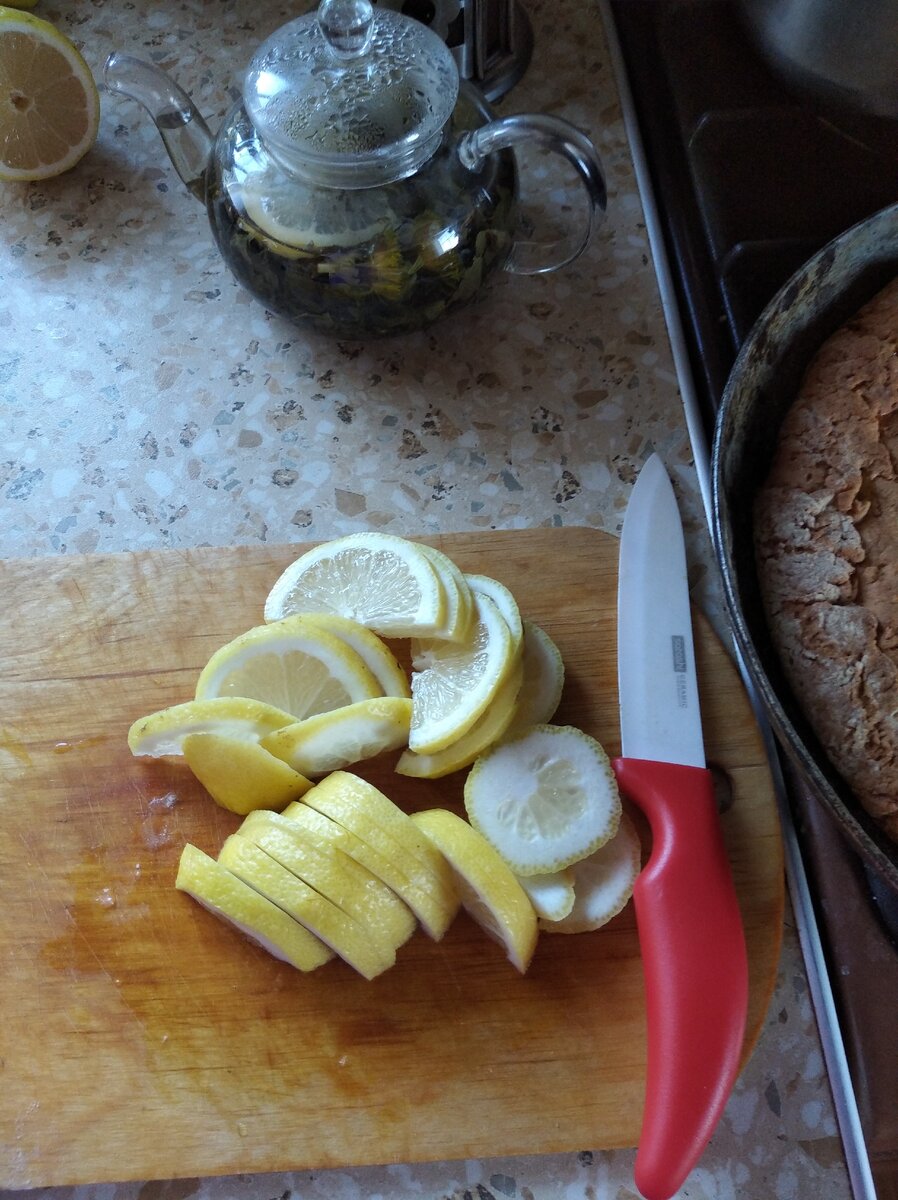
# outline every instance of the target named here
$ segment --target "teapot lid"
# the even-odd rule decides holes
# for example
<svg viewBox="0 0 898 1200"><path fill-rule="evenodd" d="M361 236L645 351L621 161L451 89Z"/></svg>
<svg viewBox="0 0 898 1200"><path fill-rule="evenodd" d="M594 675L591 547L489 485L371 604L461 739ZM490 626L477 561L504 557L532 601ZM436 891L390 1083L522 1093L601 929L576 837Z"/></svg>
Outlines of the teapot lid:
<svg viewBox="0 0 898 1200"><path fill-rule="evenodd" d="M284 167L327 186L357 188L389 182L410 175L435 152L458 96L458 67L445 43L423 24L389 9L374 9L368 0L322 0L317 11L287 23L263 43L253 58L244 79L243 96L248 115L271 153Z"/></svg>

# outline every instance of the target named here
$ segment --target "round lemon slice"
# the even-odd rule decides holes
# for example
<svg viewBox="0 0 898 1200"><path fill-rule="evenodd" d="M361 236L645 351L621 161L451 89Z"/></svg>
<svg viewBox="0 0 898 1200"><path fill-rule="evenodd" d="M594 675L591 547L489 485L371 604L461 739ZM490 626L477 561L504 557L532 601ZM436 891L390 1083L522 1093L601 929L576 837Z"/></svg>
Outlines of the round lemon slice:
<svg viewBox="0 0 898 1200"><path fill-rule="evenodd" d="M412 877L404 868L405 858L400 847L370 823L359 822L355 828L368 829L371 841L359 836L331 817L300 801L289 804L281 816L295 824L304 835L310 834L335 845L378 878L406 904L431 938L438 940L445 934L458 908L458 896L454 893L448 904L430 879L419 882L420 876Z"/></svg>
<svg viewBox="0 0 898 1200"><path fill-rule="evenodd" d="M280 810L293 800L298 798L312 786L312 782L255 742L241 740L213 733L195 733L184 738L182 752L188 765L216 803L237 814L244 815L256 809Z"/></svg>
<svg viewBox="0 0 898 1200"><path fill-rule="evenodd" d="M260 738L295 719L290 713L259 701L242 697L227 696L203 700L190 701L169 707L140 718L133 723L128 733L128 745L135 756L182 755L184 740L190 735L211 733L243 741L258 742Z"/></svg>
<svg viewBox="0 0 898 1200"><path fill-rule="evenodd" d="M523 663L519 659L505 680L500 686L494 699L470 729L458 739L434 754L419 754L407 749L399 758L395 767L396 772L409 777L433 779L442 777L469 766L487 749L502 738L515 716L517 696L523 677Z"/></svg>
<svg viewBox="0 0 898 1200"><path fill-rule="evenodd" d="M253 628L220 648L211 658L201 673L196 688L196 699L201 700L219 696L242 696L257 699L293 714L296 720L379 695L380 686L361 658L352 648L319 625L298 616Z"/></svg>
<svg viewBox="0 0 898 1200"><path fill-rule="evenodd" d="M430 561L419 545L398 536L383 533L368 532L348 535L317 546L292 563L276 582L265 603L265 620L270 621L296 613L323 612L350 617L381 635L392 637L436 635L443 626L445 619L445 593Z"/></svg>
<svg viewBox="0 0 898 1200"><path fill-rule="evenodd" d="M474 594L475 617L468 641L460 644L438 639L414 640L412 644L412 719L409 740L410 749L419 754L435 754L464 735L493 701L501 685L514 664L517 650L508 626L492 601L488 597Z"/></svg>
<svg viewBox="0 0 898 1200"><path fill-rule="evenodd" d="M409 908L387 885L335 844L299 828L295 823L272 812L256 811L242 823L238 831L372 932L373 936L397 949L409 939L416 926L415 917Z"/></svg>
<svg viewBox="0 0 898 1200"><path fill-rule="evenodd" d="M362 701L310 717L277 730L261 741L265 749L304 776L318 776L339 770L384 752L397 749L408 742L412 703L410 699L402 697L379 697Z"/></svg>
<svg viewBox="0 0 898 1200"><path fill-rule="evenodd" d="M0 9L0 179L18 181L40 180L58 175L74 166L95 143L98 128L100 109L98 91L89 67L72 42L49 22L5 6Z"/></svg>
<svg viewBox="0 0 898 1200"><path fill-rule="evenodd" d="M192 844L187 843L182 851L175 887L192 897L216 916L235 927L245 936L276 957L304 972L311 971L334 957L333 951L285 912Z"/></svg>
<svg viewBox="0 0 898 1200"><path fill-rule="evenodd" d="M641 846L636 829L626 814L622 814L619 829L615 836L592 854L569 867L573 877L574 903L569 913L560 919L542 919L539 926L546 931L569 934L592 931L605 925L624 908L631 898L641 864Z"/></svg>
<svg viewBox="0 0 898 1200"><path fill-rule="evenodd" d="M239 834L232 834L224 843L218 857L218 862L305 927L367 979L373 979L395 963L395 949L375 937L372 931L367 929L319 892L303 881L253 842Z"/></svg>
<svg viewBox="0 0 898 1200"><path fill-rule="evenodd" d="M560 702L564 684L565 672L563 660L560 651L547 633L535 623L529 620L523 620L523 681L517 700L517 711L509 727L509 733L517 733L532 725L549 723L554 715Z"/></svg>
<svg viewBox="0 0 898 1200"><path fill-rule="evenodd" d="M560 871L542 875L524 876L517 876L519 882L531 901L538 918L556 922L568 916L574 907L575 897L573 866Z"/></svg>
<svg viewBox="0 0 898 1200"><path fill-rule="evenodd" d="M589 855L614 836L618 828L621 807L617 784L608 758L600 744L580 730L569 726L537 725L515 738L503 740L476 761L465 782L464 801L470 822L487 838L516 874L527 876L555 872Z"/></svg>
<svg viewBox="0 0 898 1200"><path fill-rule="evenodd" d="M512 964L522 973L527 970L536 946L538 934L537 917L531 902L514 875L485 839L464 820L447 810L433 809L413 814L411 819L420 830L427 835L452 866L462 906L489 936L503 945Z"/></svg>
<svg viewBox="0 0 898 1200"><path fill-rule="evenodd" d="M360 656L377 681L383 694L387 696L410 697L410 687L408 679L392 652L377 635L357 621L336 614L308 613L306 619L320 626L345 642Z"/></svg>
<svg viewBox="0 0 898 1200"><path fill-rule="evenodd" d="M508 625L515 643L521 644L523 637L523 624L518 605L510 589L505 585L491 577L481 574L467 574L465 578L471 590L487 597L495 603L500 613Z"/></svg>
<svg viewBox="0 0 898 1200"><path fill-rule="evenodd" d="M474 609L471 592L465 575L449 556L423 542L419 548L428 557L438 576L445 593L446 603L446 613L443 626L437 635L451 641L464 641L468 637L474 613Z"/></svg>

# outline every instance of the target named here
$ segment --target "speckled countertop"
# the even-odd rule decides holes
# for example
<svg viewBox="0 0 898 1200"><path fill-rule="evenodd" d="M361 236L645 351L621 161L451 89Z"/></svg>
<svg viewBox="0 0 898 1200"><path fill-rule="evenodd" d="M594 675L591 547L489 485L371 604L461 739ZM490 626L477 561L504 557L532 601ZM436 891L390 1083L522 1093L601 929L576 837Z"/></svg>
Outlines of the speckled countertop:
<svg viewBox="0 0 898 1200"><path fill-rule="evenodd" d="M637 468L651 449L660 451L675 478L685 517L696 597L715 615L717 600L711 556L629 151L598 10L579 0L528 0L537 45L529 74L501 105L503 112L542 110L566 116L594 137L609 174L610 218L580 261L554 276L497 278L486 300L420 335L369 344L328 341L269 315L233 281L212 244L204 212L178 180L149 121L135 103L104 95L99 141L75 171L47 184L0 185L0 553L5 557L302 540L367 528L413 533L581 524L617 532ZM702 1164L679 1193L685 1198L849 1196L850 1192L797 938L788 919L778 982L762 1036ZM632 1153L585 1148L563 1156L59 1189L44 1194L64 1200L164 1200L327 1196L332 1200L420 1196L559 1200L633 1196ZM279 0L232 0L226 6L197 0L42 0L39 12L72 35L97 75L112 48L139 53L173 71L214 125L235 96L241 68L254 45L296 11Z"/></svg>

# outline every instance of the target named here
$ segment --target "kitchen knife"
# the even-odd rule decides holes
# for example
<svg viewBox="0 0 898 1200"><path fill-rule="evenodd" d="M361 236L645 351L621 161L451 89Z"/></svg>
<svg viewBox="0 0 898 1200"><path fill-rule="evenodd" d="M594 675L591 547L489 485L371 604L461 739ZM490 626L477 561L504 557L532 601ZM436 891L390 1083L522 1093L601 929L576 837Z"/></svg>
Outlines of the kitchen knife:
<svg viewBox="0 0 898 1200"><path fill-rule="evenodd" d="M652 833L651 855L636 883L634 899L645 981L648 1038L646 1099L635 1167L635 1183L646 1200L666 1200L675 1193L703 1153L726 1103L738 1071L747 1013L748 967L741 916L719 823L711 775L705 765L682 526L671 482L658 455L652 455L641 470L626 511L620 546L618 608L618 673L623 753L613 764L622 793L646 814Z"/></svg>

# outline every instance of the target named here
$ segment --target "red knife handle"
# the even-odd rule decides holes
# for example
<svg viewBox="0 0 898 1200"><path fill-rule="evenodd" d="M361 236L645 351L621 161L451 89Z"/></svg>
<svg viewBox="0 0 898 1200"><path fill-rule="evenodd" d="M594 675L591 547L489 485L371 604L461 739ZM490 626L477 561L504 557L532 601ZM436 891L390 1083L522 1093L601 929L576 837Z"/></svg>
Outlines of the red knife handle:
<svg viewBox="0 0 898 1200"><path fill-rule="evenodd" d="M668 1200L686 1178L705 1149L724 1108L737 1075L746 1022L748 994L748 966L741 916L718 818L711 773L707 769L619 757L613 765L622 792L646 814L652 831L652 853L635 886L634 899L645 981L648 1037L646 1101L635 1167L635 1183L646 1200Z"/></svg>

